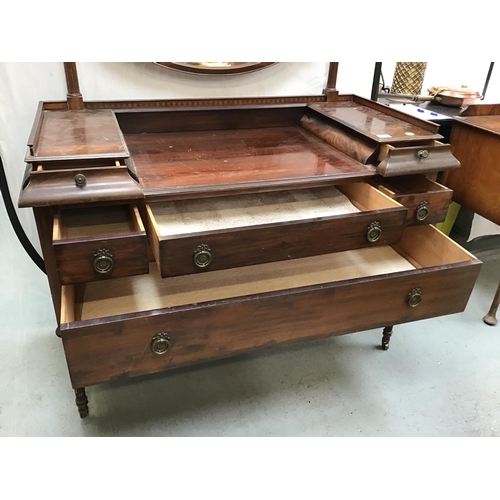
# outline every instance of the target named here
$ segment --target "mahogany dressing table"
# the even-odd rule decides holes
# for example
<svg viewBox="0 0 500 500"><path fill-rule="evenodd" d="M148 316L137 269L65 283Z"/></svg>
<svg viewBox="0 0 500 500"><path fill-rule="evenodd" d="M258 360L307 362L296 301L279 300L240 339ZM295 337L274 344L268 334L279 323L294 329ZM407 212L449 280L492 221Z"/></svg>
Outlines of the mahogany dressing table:
<svg viewBox="0 0 500 500"><path fill-rule="evenodd" d="M26 171L18 206L34 209L55 311L80 416L89 415L85 387L116 379L153 373L267 347L383 327L382 348L387 350L394 325L464 311L482 263L430 224L444 220L453 191L425 177L429 174L460 167L447 144L441 144L437 125L398 112L380 104L353 95L339 95L335 88L337 64L332 62L325 94L312 96L227 99L98 102L82 101L74 63L67 63L68 101L40 103L29 142Z"/></svg>

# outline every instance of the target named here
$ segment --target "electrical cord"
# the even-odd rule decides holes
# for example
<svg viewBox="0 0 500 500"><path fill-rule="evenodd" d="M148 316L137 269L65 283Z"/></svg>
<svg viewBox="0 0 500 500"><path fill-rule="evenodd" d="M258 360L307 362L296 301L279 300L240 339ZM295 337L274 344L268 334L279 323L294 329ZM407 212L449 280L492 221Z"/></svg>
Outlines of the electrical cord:
<svg viewBox="0 0 500 500"><path fill-rule="evenodd" d="M46 274L45 264L42 258L35 249L23 229L18 217L12 201L2 160L0 157L0 191L1 191L7 213L12 226L21 244L32 260L42 272Z"/></svg>

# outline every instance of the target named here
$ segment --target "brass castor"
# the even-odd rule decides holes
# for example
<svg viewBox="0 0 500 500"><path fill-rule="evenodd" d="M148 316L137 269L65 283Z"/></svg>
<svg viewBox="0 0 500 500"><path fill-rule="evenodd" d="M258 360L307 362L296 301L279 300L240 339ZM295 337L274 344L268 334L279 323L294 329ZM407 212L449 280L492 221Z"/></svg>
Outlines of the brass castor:
<svg viewBox="0 0 500 500"><path fill-rule="evenodd" d="M389 342L382 342L381 347L382 345L382 350L387 351L389 348Z"/></svg>

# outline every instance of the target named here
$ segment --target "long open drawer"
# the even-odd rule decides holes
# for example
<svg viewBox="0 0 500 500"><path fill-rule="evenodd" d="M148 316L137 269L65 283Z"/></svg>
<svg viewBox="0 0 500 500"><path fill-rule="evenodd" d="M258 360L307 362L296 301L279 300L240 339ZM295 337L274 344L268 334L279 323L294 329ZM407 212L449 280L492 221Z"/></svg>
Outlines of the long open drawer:
<svg viewBox="0 0 500 500"><path fill-rule="evenodd" d="M282 260L287 260L371 246L391 245L400 240L407 212L398 202L366 183L354 183L341 186L258 194L152 203L147 206L149 239L163 278L189 274L201 271L213 271Z"/></svg>
<svg viewBox="0 0 500 500"><path fill-rule="evenodd" d="M363 249L195 275L161 279L154 263L149 274L97 283L64 286L62 290L61 332L73 387L83 387L124 376L131 377L224 357L262 347L340 334L460 312L465 309L482 263L432 226L407 227L398 245Z"/></svg>

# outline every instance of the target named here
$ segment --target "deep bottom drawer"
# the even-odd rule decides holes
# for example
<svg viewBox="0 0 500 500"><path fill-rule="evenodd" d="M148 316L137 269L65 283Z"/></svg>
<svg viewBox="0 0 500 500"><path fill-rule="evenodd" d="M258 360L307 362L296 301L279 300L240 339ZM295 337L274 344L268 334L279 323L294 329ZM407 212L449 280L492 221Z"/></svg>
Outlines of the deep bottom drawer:
<svg viewBox="0 0 500 500"><path fill-rule="evenodd" d="M401 243L393 247L370 248L197 275L161 279L157 269L146 275L89 285L85 291L73 286L63 287L61 330L73 387L88 386L123 376L136 376L224 357L266 346L334 335L460 312L464 310L480 269L480 262L432 226L406 228Z"/></svg>

